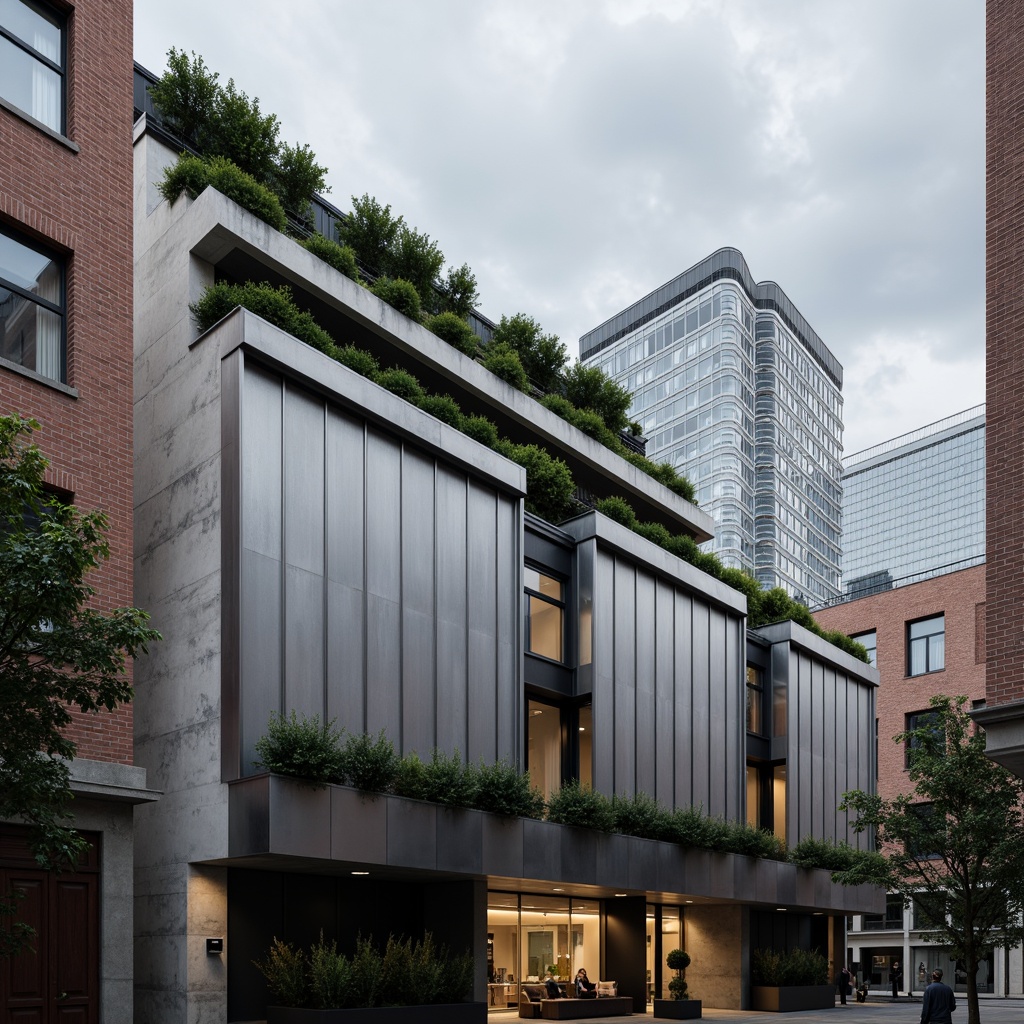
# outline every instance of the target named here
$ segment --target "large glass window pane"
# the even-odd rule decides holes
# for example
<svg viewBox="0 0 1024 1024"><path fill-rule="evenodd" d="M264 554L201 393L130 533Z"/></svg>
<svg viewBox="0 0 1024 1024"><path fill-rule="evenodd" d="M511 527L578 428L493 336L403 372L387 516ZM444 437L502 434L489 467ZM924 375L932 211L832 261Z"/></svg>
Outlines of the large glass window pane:
<svg viewBox="0 0 1024 1024"><path fill-rule="evenodd" d="M675 949L685 947L682 937L682 920L681 911L679 907L662 906L662 951L661 974L662 985L659 998L667 999L672 997L668 985L675 973L667 965L666 959L669 953Z"/></svg>
<svg viewBox="0 0 1024 1024"><path fill-rule="evenodd" d="M538 982L550 971L558 981L569 987L571 980L572 961L569 906L569 899L561 897L547 897L523 894L521 898L521 961L526 982Z"/></svg>
<svg viewBox="0 0 1024 1024"><path fill-rule="evenodd" d="M944 615L939 615L925 620L909 623L907 629L908 657L908 674L912 676L938 671L944 669Z"/></svg>
<svg viewBox="0 0 1024 1024"><path fill-rule="evenodd" d="M561 785L561 717L559 708L530 699L528 703L527 725L528 767L531 784L540 790L546 801Z"/></svg>
<svg viewBox="0 0 1024 1024"><path fill-rule="evenodd" d="M516 1007L519 1001L518 984L520 980L519 961L519 900L516 894L489 892L487 918L487 950L488 1010L503 1010Z"/></svg>
<svg viewBox="0 0 1024 1024"><path fill-rule="evenodd" d="M593 772L593 720L592 707L588 705L579 709L579 772L578 777L582 786L592 786Z"/></svg>
<svg viewBox="0 0 1024 1024"><path fill-rule="evenodd" d="M62 75L59 70L62 62L61 21L43 5L23 0L0 0L0 95L56 132L63 129Z"/></svg>
<svg viewBox="0 0 1024 1024"><path fill-rule="evenodd" d="M558 661L563 660L563 615L561 607L550 604L538 597L530 596L528 600L529 612L529 652Z"/></svg>
<svg viewBox="0 0 1024 1024"><path fill-rule="evenodd" d="M760 770L754 765L747 765L746 770L746 820L749 825L756 828L761 826Z"/></svg>
<svg viewBox="0 0 1024 1024"><path fill-rule="evenodd" d="M787 769L784 763L773 768L773 832L782 842L786 842L787 829L786 825L787 819L786 807L787 801Z"/></svg>
<svg viewBox="0 0 1024 1024"><path fill-rule="evenodd" d="M763 674L760 668L753 666L747 666L746 687L746 731L759 735L763 735Z"/></svg>

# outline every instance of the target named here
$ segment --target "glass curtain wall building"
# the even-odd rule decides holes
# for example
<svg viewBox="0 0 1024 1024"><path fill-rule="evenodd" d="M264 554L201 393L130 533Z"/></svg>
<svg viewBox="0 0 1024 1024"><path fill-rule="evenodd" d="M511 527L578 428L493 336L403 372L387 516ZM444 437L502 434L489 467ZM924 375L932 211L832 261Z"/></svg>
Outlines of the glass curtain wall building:
<svg viewBox="0 0 1024 1024"><path fill-rule="evenodd" d="M698 504L712 515L719 527L709 546L726 565L751 571L765 587L782 586L790 595L811 605L829 602L840 594L841 502L842 367L783 291L773 282L756 283L738 249L723 248L580 338L580 359L600 368L634 395L630 416L642 426L650 459L671 462L694 483Z"/></svg>
<svg viewBox="0 0 1024 1024"><path fill-rule="evenodd" d="M845 600L851 600L985 562L985 408L983 404L845 458L843 482L844 549L842 567Z"/></svg>

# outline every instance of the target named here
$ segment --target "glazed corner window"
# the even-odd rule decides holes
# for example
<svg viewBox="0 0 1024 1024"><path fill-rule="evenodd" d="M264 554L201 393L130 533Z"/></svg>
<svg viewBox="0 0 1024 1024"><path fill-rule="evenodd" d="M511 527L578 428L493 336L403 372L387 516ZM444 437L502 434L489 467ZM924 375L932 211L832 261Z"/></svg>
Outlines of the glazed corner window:
<svg viewBox="0 0 1024 1024"><path fill-rule="evenodd" d="M907 675L916 676L944 669L944 615L938 615L931 618L909 623L907 629L908 665Z"/></svg>
<svg viewBox="0 0 1024 1024"><path fill-rule="evenodd" d="M53 380L65 382L65 305L64 264L59 258L0 227L0 357ZM1 9L6 0L0 0Z"/></svg>
<svg viewBox="0 0 1024 1024"><path fill-rule="evenodd" d="M748 665L746 669L746 728L748 732L758 735L763 735L763 703L764 699L763 676L762 670L755 666Z"/></svg>
<svg viewBox="0 0 1024 1024"><path fill-rule="evenodd" d="M873 629L872 631L851 635L851 638L865 647L868 657L868 663L873 666L877 666L877 633Z"/></svg>
<svg viewBox="0 0 1024 1024"><path fill-rule="evenodd" d="M45 4L29 0L0 0L0 97L56 132L64 134L65 49L64 20Z"/></svg>
<svg viewBox="0 0 1024 1024"><path fill-rule="evenodd" d="M524 574L526 601L526 651L561 663L564 659L564 586L562 582L526 565Z"/></svg>

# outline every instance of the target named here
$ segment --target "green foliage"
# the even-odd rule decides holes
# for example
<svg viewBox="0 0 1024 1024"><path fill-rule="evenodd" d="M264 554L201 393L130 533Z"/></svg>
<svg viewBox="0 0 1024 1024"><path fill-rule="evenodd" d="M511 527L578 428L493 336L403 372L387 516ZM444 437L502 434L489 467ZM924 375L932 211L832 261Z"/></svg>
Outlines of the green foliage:
<svg viewBox="0 0 1024 1024"><path fill-rule="evenodd" d="M563 372L564 396L579 410L590 410L599 415L609 430L616 433L626 428L629 421L626 415L633 399L629 391L614 381L598 367L588 367L578 360Z"/></svg>
<svg viewBox="0 0 1024 1024"><path fill-rule="evenodd" d="M392 214L390 205L383 206L374 198L365 193L361 198L352 197L352 212L337 223L338 240L343 244L351 247L365 266L375 275L390 275L391 267L388 257L395 247L404 224L403 218Z"/></svg>
<svg viewBox="0 0 1024 1024"><path fill-rule="evenodd" d="M390 790L395 780L400 760L392 743L382 729L375 739L366 734L348 736L342 749L341 770L344 778L357 788L370 792L386 792Z"/></svg>
<svg viewBox="0 0 1024 1024"><path fill-rule="evenodd" d="M673 841L684 847L720 850L724 848L727 831L727 825L719 819L706 817L698 807L675 808L672 814L668 833Z"/></svg>
<svg viewBox="0 0 1024 1024"><path fill-rule="evenodd" d="M307 220L312 212L311 197L315 194L329 193L330 189L326 184L327 167L316 163L316 155L307 144L292 146L284 143L278 150L276 166L271 174L276 186L275 190L285 208L303 220ZM356 280L355 275L341 271Z"/></svg>
<svg viewBox="0 0 1024 1024"><path fill-rule="evenodd" d="M679 947L670 951L665 958L666 966L675 972L675 977L669 981L669 992L674 1000L688 999L688 988L684 976L684 972L691 962L690 956Z"/></svg>
<svg viewBox="0 0 1024 1024"><path fill-rule="evenodd" d="M818 631L823 639L861 661L865 662L869 661L867 650L861 643L838 630L821 630L819 627Z"/></svg>
<svg viewBox="0 0 1024 1024"><path fill-rule="evenodd" d="M495 424L484 416L475 415L464 417L461 429L466 435L489 448L494 449L498 442L498 433Z"/></svg>
<svg viewBox="0 0 1024 1024"><path fill-rule="evenodd" d="M176 164L165 168L163 180L156 186L163 197L172 203L184 192L194 199L209 185L279 231L285 230L286 222L285 214L277 195L227 158L220 156L205 158L182 154Z"/></svg>
<svg viewBox="0 0 1024 1024"><path fill-rule="evenodd" d="M274 999L282 1005L293 1007L305 1007L308 1001L306 978L305 959L301 951L288 942L281 941L275 937L265 959L253 962L266 979L269 992Z"/></svg>
<svg viewBox="0 0 1024 1024"><path fill-rule="evenodd" d="M469 266L465 263L458 268L450 267L440 289L439 307L442 312L450 312L464 321L480 301L476 278Z"/></svg>
<svg viewBox="0 0 1024 1024"><path fill-rule="evenodd" d="M571 510L575 486L570 471L563 461L552 456L547 450L536 445L517 445L502 439L496 447L497 451L524 467L527 475L527 496L525 502L527 510L555 524L563 520Z"/></svg>
<svg viewBox="0 0 1024 1024"><path fill-rule="evenodd" d="M638 523L634 528L636 533L650 541L664 548L666 547L671 540L672 536L666 527L658 523L649 522L647 523Z"/></svg>
<svg viewBox="0 0 1024 1024"><path fill-rule="evenodd" d="M380 1004L386 1006L403 1006L414 1005L419 999L413 984L413 960L411 940L397 940L393 935L389 935L386 944L381 964Z"/></svg>
<svg viewBox="0 0 1024 1024"><path fill-rule="evenodd" d="M670 463L665 462L657 463L635 453L629 453L626 458L644 472L689 502L694 503L695 492L692 483L685 477L679 474L675 467Z"/></svg>
<svg viewBox="0 0 1024 1024"><path fill-rule="evenodd" d="M833 872L848 871L858 858L859 852L845 842L837 844L827 840L806 836L789 851L789 861L803 867L824 869Z"/></svg>
<svg viewBox="0 0 1024 1024"><path fill-rule="evenodd" d="M436 305L434 284L440 274L444 261L444 255L438 246L429 236L403 224L397 239L397 246L391 255L390 263L386 271L390 276L407 280L414 286L425 306L432 309Z"/></svg>
<svg viewBox="0 0 1024 1024"><path fill-rule="evenodd" d="M530 390L530 383L520 357L516 351L507 345L496 345L492 342L485 350L483 364L488 370L514 388L528 394Z"/></svg>
<svg viewBox="0 0 1024 1024"><path fill-rule="evenodd" d="M473 807L476 788L476 774L472 767L465 763L457 751L449 755L435 749L432 753L431 760L423 765L423 776L424 798L433 802L452 806Z"/></svg>
<svg viewBox="0 0 1024 1024"><path fill-rule="evenodd" d="M540 404L566 421L571 422L577 411L575 406L566 398L562 395L557 393L551 393L540 398Z"/></svg>
<svg viewBox="0 0 1024 1024"><path fill-rule="evenodd" d="M396 366L379 372L374 379L377 384L401 398L415 405L419 405L424 400L426 393L415 376L402 368Z"/></svg>
<svg viewBox="0 0 1024 1024"><path fill-rule="evenodd" d="M87 844L68 823L71 794L69 766L78 749L68 730L74 712L91 716L131 701L132 689L127 672L127 660L143 654L161 635L147 625L148 615L134 607L105 611L95 608L90 573L109 558L107 515L60 502L45 489L46 458L30 436L40 426L33 419L0 415L0 574L4 597L0 625L0 704L3 727L0 731L0 820L18 820L30 826L33 852L42 869L74 866ZM31 929L5 921L0 929L0 957L22 950ZM8 892L0 898L0 918L8 918L17 912L18 895Z"/></svg>
<svg viewBox="0 0 1024 1024"><path fill-rule="evenodd" d="M595 507L598 512L630 529L634 529L638 524L635 513L630 504L623 498L616 496L612 496L596 502Z"/></svg>
<svg viewBox="0 0 1024 1024"><path fill-rule="evenodd" d="M532 318L521 313L510 317L503 316L493 331L491 346L507 346L517 353L529 380L544 392L557 391L560 387L563 368L567 358L567 351L556 335L546 335L539 324Z"/></svg>
<svg viewBox="0 0 1024 1024"><path fill-rule="evenodd" d="M617 453L621 452L622 446L617 435L608 429L600 415L592 410L576 409L567 418L570 423L583 433L597 441L605 447Z"/></svg>
<svg viewBox="0 0 1024 1024"><path fill-rule="evenodd" d="M272 712L265 735L256 742L255 748L258 755L255 766L275 773L299 777L311 781L316 789L333 782L341 782L344 777L341 752L341 735L334 727L334 720L322 724L318 715L299 718L293 708L288 718Z"/></svg>
<svg viewBox="0 0 1024 1024"><path fill-rule="evenodd" d="M218 75L207 68L202 57L192 52L191 61L185 52L172 47L167 53L167 71L149 90L167 128L194 148L201 148L202 133L214 119L219 90Z"/></svg>
<svg viewBox="0 0 1024 1024"><path fill-rule="evenodd" d="M397 768L392 790L397 795L412 799L427 800L426 768L423 762L414 751L401 757Z"/></svg>
<svg viewBox="0 0 1024 1024"><path fill-rule="evenodd" d="M424 322L424 326L430 331L464 354L471 357L476 356L479 340L465 319L453 312L446 311L427 317Z"/></svg>
<svg viewBox="0 0 1024 1024"><path fill-rule="evenodd" d="M277 139L280 129L276 115L261 113L258 98L249 98L247 94L236 87L233 79L229 79L227 86L219 89L212 120L201 128L200 151L209 156L222 156L231 160L259 181L269 184L273 179L278 148Z"/></svg>
<svg viewBox="0 0 1024 1024"><path fill-rule="evenodd" d="M308 312L299 309L293 298L289 287L285 285L275 289L272 285L247 282L242 285L220 282L206 288L202 297L188 307L200 332L207 330L239 305L331 357L337 356L337 348L331 338Z"/></svg>
<svg viewBox="0 0 1024 1024"><path fill-rule="evenodd" d="M451 396L447 395L426 395L419 403L419 407L424 411L455 428L461 430L464 419L459 405Z"/></svg>
<svg viewBox="0 0 1024 1024"><path fill-rule="evenodd" d="M751 980L754 985L777 986L800 986L825 985L829 983L827 958L818 950L805 950L797 948L786 952L769 949L757 949L753 951L751 961Z"/></svg>
<svg viewBox="0 0 1024 1024"><path fill-rule="evenodd" d="M321 929L319 942L310 949L308 960L309 1002L314 1009L325 1009L343 1007L349 1003L352 984L352 971L350 961L342 954L338 953L336 943L333 939L329 945L324 940ZM289 1003L285 1005L299 1005Z"/></svg>
<svg viewBox="0 0 1024 1024"><path fill-rule="evenodd" d="M531 785L528 773L521 773L515 765L504 760L491 764L480 763L476 770L476 786L472 805L481 810L511 817L539 818L543 815L544 803L541 793Z"/></svg>
<svg viewBox="0 0 1024 1024"><path fill-rule="evenodd" d="M969 1020L979 1019L975 976L981 960L997 945L1014 947L1024 939L1021 916L1024 911L1024 781L985 755L985 733L974 726L969 716L967 697L939 695L929 701L933 714L919 728L899 733L893 741L909 749L908 777L914 791L889 800L859 790L845 794L841 810L854 812L854 830L875 829L884 857L859 856L851 868L834 873L834 880L847 885L869 880L909 899L924 899L937 925L925 937L948 948L950 957L961 962L967 975Z"/></svg>
<svg viewBox="0 0 1024 1024"><path fill-rule="evenodd" d="M588 786L582 786L579 781L574 779L564 785L549 798L547 809L547 819L556 823L610 832L615 830L615 818L611 803L607 797Z"/></svg>
<svg viewBox="0 0 1024 1024"><path fill-rule="evenodd" d="M378 297L412 320L419 322L421 315L421 301L419 292L411 282L405 279L381 276L371 285L370 290Z"/></svg>
<svg viewBox="0 0 1024 1024"><path fill-rule="evenodd" d="M378 362L371 353L351 345L336 348L335 357L338 362L363 376L375 381L380 371Z"/></svg>
<svg viewBox="0 0 1024 1024"><path fill-rule="evenodd" d="M299 243L314 255L357 283L362 283L358 270L354 251L348 246L343 246L319 233L315 233Z"/></svg>
<svg viewBox="0 0 1024 1024"><path fill-rule="evenodd" d="M372 938L364 939L360 935L357 939L356 950L351 962L351 996L354 1006L363 1007L372 1007L380 1005L379 1000L383 980L382 973L382 957L372 944Z"/></svg>
<svg viewBox="0 0 1024 1024"><path fill-rule="evenodd" d="M653 798L642 792L630 797L617 795L612 798L611 807L614 823L614 830L619 833L651 839L662 839L671 835L671 817Z"/></svg>
<svg viewBox="0 0 1024 1024"><path fill-rule="evenodd" d="M763 859L787 860L787 853L785 844L771 832L752 826L745 822L728 822L723 847L725 851Z"/></svg>

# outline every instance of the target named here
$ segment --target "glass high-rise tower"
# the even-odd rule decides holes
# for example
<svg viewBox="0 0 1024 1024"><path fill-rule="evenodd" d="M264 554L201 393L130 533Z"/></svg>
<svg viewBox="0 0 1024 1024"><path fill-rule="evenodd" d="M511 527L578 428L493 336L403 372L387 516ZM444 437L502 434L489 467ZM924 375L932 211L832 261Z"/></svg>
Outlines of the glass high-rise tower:
<svg viewBox="0 0 1024 1024"><path fill-rule="evenodd" d="M580 338L580 357L586 364L598 366L634 395L630 416L642 426L650 459L671 462L695 484L697 502L713 516L719 528L710 546L726 565L748 570L766 587L781 586L792 596L813 606L834 600L840 594L841 504L842 366L775 282L755 282L740 251L724 247Z"/></svg>

